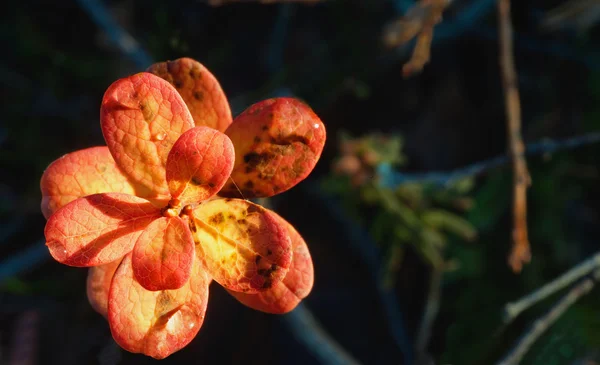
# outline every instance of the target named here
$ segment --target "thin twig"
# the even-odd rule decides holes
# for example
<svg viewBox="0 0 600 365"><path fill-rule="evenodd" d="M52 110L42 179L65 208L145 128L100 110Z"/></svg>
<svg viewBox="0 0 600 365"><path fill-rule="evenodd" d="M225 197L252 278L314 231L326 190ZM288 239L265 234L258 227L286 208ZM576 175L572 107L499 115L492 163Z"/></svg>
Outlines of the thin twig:
<svg viewBox="0 0 600 365"><path fill-rule="evenodd" d="M329 365L346 364L352 365L360 363L348 353L328 334L327 334L311 312L307 309L303 303L300 303L294 310L283 317L285 321L292 330L293 335L307 347L320 363Z"/></svg>
<svg viewBox="0 0 600 365"><path fill-rule="evenodd" d="M508 260L514 272L520 272L524 264L530 261L531 257L527 229L527 218L526 191L531 182L524 155L525 150L521 134L521 111L517 77L514 60L513 49L513 33L510 15L510 0L498 0L498 12L500 45L500 63L502 74L502 80L505 96L505 102L507 121L507 134L509 141L509 149L513 165L513 215L512 250Z"/></svg>
<svg viewBox="0 0 600 365"><path fill-rule="evenodd" d="M574 287L562 298L544 315L536 320L529 329L515 344L509 352L497 365L510 365L519 364L522 359L531 347L548 328L555 323L558 318L572 305L583 296L591 291L595 284L595 280L600 279L600 270L596 270L593 276L586 278Z"/></svg>
<svg viewBox="0 0 600 365"><path fill-rule="evenodd" d="M526 296L514 302L509 303L505 305L504 314L504 322L507 324L511 322L521 313L533 305L564 288L595 270L600 269L600 251L593 256L577 265L559 277Z"/></svg>
<svg viewBox="0 0 600 365"><path fill-rule="evenodd" d="M407 183L427 183L444 186L447 186L459 180L467 177L479 175L494 168L501 166L510 161L509 155L502 155L450 171L434 171L422 173L405 173L392 170L390 165L382 164L378 167L378 174L380 179L379 184L385 187L394 188ZM528 144L525 153L528 155L540 155L552 153L563 150L573 149L583 146L600 142L600 133L592 133L585 135L566 139L558 141L546 140L540 142Z"/></svg>
<svg viewBox="0 0 600 365"><path fill-rule="evenodd" d="M441 21L443 11L446 6L446 0L420 0L423 2L429 2L429 8L423 22L421 30L417 36L417 41L410 60L404 65L402 70L404 77L407 77L421 71L430 59L431 45L433 37L433 32L435 25Z"/></svg>

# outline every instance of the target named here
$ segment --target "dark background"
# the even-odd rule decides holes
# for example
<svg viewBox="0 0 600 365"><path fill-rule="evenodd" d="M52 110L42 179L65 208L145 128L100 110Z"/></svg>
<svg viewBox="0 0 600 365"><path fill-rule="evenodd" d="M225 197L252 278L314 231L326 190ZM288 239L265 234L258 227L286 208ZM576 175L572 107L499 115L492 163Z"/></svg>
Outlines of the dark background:
<svg viewBox="0 0 600 365"><path fill-rule="evenodd" d="M313 4L287 4L233 3L214 8L201 1L163 0L102 1L111 18L140 44L138 49L128 53L116 45L100 13L86 1L7 1L0 17L0 80L2 107L0 120L0 363L7 363L14 352L41 364L139 364L155 360L120 350L113 343L107 323L89 307L85 293L86 270L67 267L51 261L42 239L45 221L40 211L39 178L47 165L67 152L104 143L98 119L101 96L115 79L141 71L154 62L188 56L198 60L216 75L229 99L234 115L255 102L274 95L296 95L311 105L327 127L328 141L320 163L306 182L272 200L276 210L296 226L308 243L315 265L315 287L304 303L323 327L355 359L366 364L402 364L409 356L399 343L413 343L425 302L430 268L408 248L394 288L405 338L393 338L388 318L364 255L350 244L366 231L344 214L338 198L320 190L318 181L330 175L338 152L337 135L342 130L358 136L377 131L385 134L402 133L409 162L402 168L410 172L449 170L506 153L504 101L500 76L495 2L486 0L455 0L435 32L431 60L422 73L404 79L401 68L410 56L412 44L391 49L384 46L382 36L385 25L402 15L412 1L376 0L331 0ZM559 297L555 296L505 328L501 323L502 306L536 288L600 249L599 147L593 144L566 151L528 158L533 184L529 193L529 226L534 260L517 276L506 266L511 230L510 203L511 167L505 166L479 176L472 194L483 215L467 218L480 221L478 241L465 245L454 238L449 254L469 252L461 258L477 269L443 279L441 307L428 349L436 364L489 364L498 360L525 329ZM596 3L569 18L560 29L549 31L539 27L545 13L564 1L514 1L515 57L519 78L525 143L550 138L558 140L600 131L600 28L592 25L581 30L581 17L599 11ZM286 316L268 315L243 307L213 282L205 325L192 343L162 363L198 363L305 364L322 362L319 352L302 341L302 332ZM568 364L596 354L600 347L600 298L597 289L568 311L525 358L526 364Z"/></svg>

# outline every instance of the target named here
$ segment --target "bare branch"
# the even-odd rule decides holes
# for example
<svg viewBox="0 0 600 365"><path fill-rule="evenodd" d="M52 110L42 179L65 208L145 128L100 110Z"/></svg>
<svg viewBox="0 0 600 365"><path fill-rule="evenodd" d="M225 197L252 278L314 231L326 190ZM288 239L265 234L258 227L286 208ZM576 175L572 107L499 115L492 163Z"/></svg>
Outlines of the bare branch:
<svg viewBox="0 0 600 365"><path fill-rule="evenodd" d="M580 298L591 291L595 284L595 280L600 279L600 270L596 270L593 276L585 279L573 288L562 298L544 315L536 320L529 329L515 344L506 357L496 364L499 365L510 365L519 364L522 359L532 346L550 326L552 326L563 313Z"/></svg>
<svg viewBox="0 0 600 365"><path fill-rule="evenodd" d="M513 217L512 250L508 261L514 272L520 272L524 264L530 261L531 256L527 230L527 216L526 191L531 182L524 155L525 150L521 134L521 112L517 76L515 68L513 50L513 32L510 17L510 0L498 0L498 12L500 43L500 63L502 74L502 79L505 96L505 102L507 121L507 134L509 141L509 149L513 165Z"/></svg>
<svg viewBox="0 0 600 365"><path fill-rule="evenodd" d="M504 320L506 324L510 323L522 312L544 299L560 290L570 285L581 278L591 273L592 271L600 269L600 251L590 258L582 262L554 280L546 284L532 293L514 302L506 304L504 311Z"/></svg>

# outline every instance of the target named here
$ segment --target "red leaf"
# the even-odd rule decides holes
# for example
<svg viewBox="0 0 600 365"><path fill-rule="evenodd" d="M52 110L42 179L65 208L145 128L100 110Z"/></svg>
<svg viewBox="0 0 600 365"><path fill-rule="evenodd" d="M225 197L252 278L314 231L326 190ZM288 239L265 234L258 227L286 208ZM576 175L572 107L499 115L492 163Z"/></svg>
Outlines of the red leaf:
<svg viewBox="0 0 600 365"><path fill-rule="evenodd" d="M52 256L59 262L73 266L95 266L104 264L117 260L132 250L137 238L149 223L160 216L160 211L149 202L143 199L129 195L117 193L104 193L91 195L75 200L56 211L48 220L45 229L46 244Z"/></svg>
<svg viewBox="0 0 600 365"><path fill-rule="evenodd" d="M150 291L143 288L134 278L133 274L131 254L127 254L123 260L114 277L110 289L108 309L108 319L113 337L118 344L126 350L135 353L141 353L159 359L164 358L186 346L196 335L203 323L208 299L208 287L210 280L200 265L195 263L190 279L184 286L176 290Z"/></svg>
<svg viewBox="0 0 600 365"><path fill-rule="evenodd" d="M244 198L267 197L286 191L304 179L313 169L320 157L326 138L325 127L316 114L305 104L293 98L276 98L266 100L253 105L237 117L225 133L232 139L236 153L232 179L237 183L237 187L231 182L227 183L219 194L223 196L240 197L237 188L241 188Z"/></svg>
<svg viewBox="0 0 600 365"><path fill-rule="evenodd" d="M182 133L193 127L193 120L184 102L174 88L166 81L150 73L140 73L130 77L118 80L109 87L104 96L101 108L101 125L108 147L118 166L131 180L140 184L146 190L141 192L145 196L162 198L167 197L169 193L165 177L165 167L168 154L172 146Z"/></svg>
<svg viewBox="0 0 600 365"><path fill-rule="evenodd" d="M314 273L312 261L308 248L304 240L292 225L288 223L281 217L277 216L282 223L286 225L291 240L293 252L293 257L290 269L284 279L268 290L257 294L250 294L237 292L229 290L227 291L242 303L248 307L268 313L281 314L292 311L310 292L312 288L314 280Z"/></svg>
<svg viewBox="0 0 600 365"><path fill-rule="evenodd" d="M292 260L291 243L286 229L270 211L248 201L236 199L217 199L202 204L193 210L190 226L196 245L196 253L199 261L203 262L212 278L228 289L250 293L255 293L269 289L283 279L288 271Z"/></svg>
<svg viewBox="0 0 600 365"><path fill-rule="evenodd" d="M231 123L232 119L231 111L227 99L216 78L201 63L189 58L181 58L176 60L158 63L151 66L148 71L164 79L173 85L177 90L187 105L193 117L196 126L206 126L223 132Z"/></svg>
<svg viewBox="0 0 600 365"><path fill-rule="evenodd" d="M132 259L134 275L138 282L146 289L151 291L177 289L183 286L188 280L191 273L194 257L194 243L187 224L177 216L172 217L161 217L150 223L139 237L134 249Z"/></svg>
<svg viewBox="0 0 600 365"><path fill-rule="evenodd" d="M226 135L216 130L206 127L196 127L184 133L173 146L168 158L166 176L172 197L180 200L183 205L194 202L198 202L208 199L219 191L230 176L234 161L234 152L232 143Z"/></svg>
<svg viewBox="0 0 600 365"><path fill-rule="evenodd" d="M115 272L120 264L122 260L118 258L118 260L103 265L92 267L88 270L87 283L86 287L87 289L87 296L90 303L94 310L95 310L104 317L107 318L108 298L111 282Z"/></svg>
<svg viewBox="0 0 600 365"><path fill-rule="evenodd" d="M47 218L59 208L76 199L91 194L110 192L116 192L135 195L135 189L125 176L116 165L107 147L94 147L70 153L58 159L49 165L42 176L40 185L42 193L42 201L41 206L43 214Z"/></svg>

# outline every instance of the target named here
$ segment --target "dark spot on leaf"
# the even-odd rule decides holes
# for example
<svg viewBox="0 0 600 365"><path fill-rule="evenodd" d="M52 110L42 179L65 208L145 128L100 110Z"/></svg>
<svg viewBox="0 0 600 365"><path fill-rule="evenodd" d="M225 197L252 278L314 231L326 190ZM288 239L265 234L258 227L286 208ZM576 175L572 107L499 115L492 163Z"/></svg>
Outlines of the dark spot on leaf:
<svg viewBox="0 0 600 365"><path fill-rule="evenodd" d="M183 87L183 82L179 79L175 79L173 83L176 88L178 88L178 89Z"/></svg>
<svg viewBox="0 0 600 365"><path fill-rule="evenodd" d="M265 289L271 288L272 286L272 281L270 280L266 280L263 284L262 288Z"/></svg>
<svg viewBox="0 0 600 365"><path fill-rule="evenodd" d="M194 185L199 186L197 185L202 185L202 182L198 177L194 176L193 178L192 176L191 183Z"/></svg>
<svg viewBox="0 0 600 365"><path fill-rule="evenodd" d="M249 188L247 189L252 189L254 186L254 184L252 180L249 180L244 183L244 187Z"/></svg>
<svg viewBox="0 0 600 365"><path fill-rule="evenodd" d="M259 143L261 142L261 138L259 136L255 136L254 139L254 143Z"/></svg>
<svg viewBox="0 0 600 365"><path fill-rule="evenodd" d="M271 142L276 145L289 145L295 142L299 142L305 145L309 143L310 141L307 137L297 134L291 134L291 135L284 137L280 135L278 138L273 138L272 137Z"/></svg>
<svg viewBox="0 0 600 365"><path fill-rule="evenodd" d="M232 201L234 199L230 198L226 198L225 201L228 202Z"/></svg>
<svg viewBox="0 0 600 365"><path fill-rule="evenodd" d="M259 264L260 261L262 257L258 255L255 257L255 264Z"/></svg>
<svg viewBox="0 0 600 365"><path fill-rule="evenodd" d="M264 131L268 130L268 126L267 125L263 125L265 126L262 126L261 130L262 128L262 131Z"/></svg>
<svg viewBox="0 0 600 365"><path fill-rule="evenodd" d="M215 186L215 184L211 182L209 182L208 185L210 188L214 188Z"/></svg>
<svg viewBox="0 0 600 365"><path fill-rule="evenodd" d="M242 219L244 218L241 219L237 221L238 223L243 225L247 224L247 223L246 219Z"/></svg>
<svg viewBox="0 0 600 365"><path fill-rule="evenodd" d="M229 214L228 217L228 219L233 220L235 220L236 219L234 215L233 214Z"/></svg>
<svg viewBox="0 0 600 365"><path fill-rule="evenodd" d="M204 96L202 92L198 91L194 91L193 94L193 96L196 100L201 101L203 100Z"/></svg>
<svg viewBox="0 0 600 365"><path fill-rule="evenodd" d="M256 271L258 272L257 273L262 276L266 276L264 275L266 274L268 270L266 269L260 269Z"/></svg>
<svg viewBox="0 0 600 365"><path fill-rule="evenodd" d="M224 214L221 212L215 214L209 218L209 222L214 225L222 223L225 219Z"/></svg>
<svg viewBox="0 0 600 365"><path fill-rule="evenodd" d="M275 156L274 154L267 152L260 153L252 152L248 152L244 157L244 161L247 165L247 168L254 169L260 169L269 163Z"/></svg>
<svg viewBox="0 0 600 365"><path fill-rule="evenodd" d="M267 255L271 255L272 253L272 252L269 248L267 251Z"/></svg>
<svg viewBox="0 0 600 365"><path fill-rule="evenodd" d="M247 209L246 214L248 214L256 212L261 212L261 208L259 206L252 204L250 204Z"/></svg>

